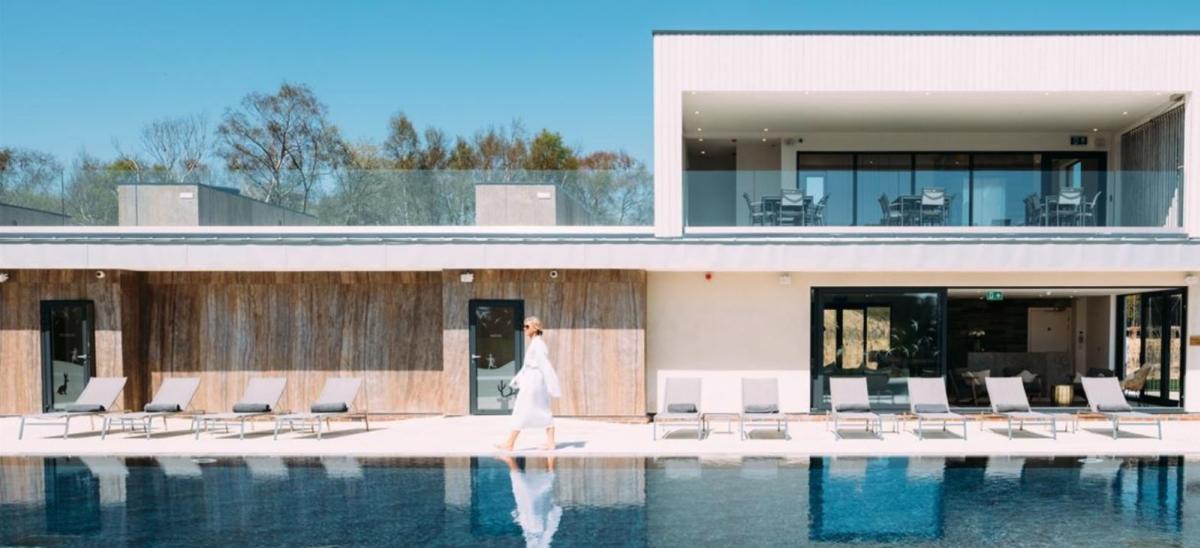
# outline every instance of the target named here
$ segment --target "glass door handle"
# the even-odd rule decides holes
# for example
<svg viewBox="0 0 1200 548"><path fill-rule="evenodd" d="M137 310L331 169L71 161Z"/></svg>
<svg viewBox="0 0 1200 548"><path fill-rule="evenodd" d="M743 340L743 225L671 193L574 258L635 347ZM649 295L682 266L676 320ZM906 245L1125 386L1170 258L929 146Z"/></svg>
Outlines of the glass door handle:
<svg viewBox="0 0 1200 548"><path fill-rule="evenodd" d="M482 357L482 356L477 354L474 354L470 355L471 360L472 359L478 359Z"/></svg>

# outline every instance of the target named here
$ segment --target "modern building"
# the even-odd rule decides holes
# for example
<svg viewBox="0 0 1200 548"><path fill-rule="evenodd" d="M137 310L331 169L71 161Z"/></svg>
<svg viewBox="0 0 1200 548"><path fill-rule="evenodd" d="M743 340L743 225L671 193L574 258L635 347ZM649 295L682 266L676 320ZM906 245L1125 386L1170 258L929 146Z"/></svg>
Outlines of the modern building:
<svg viewBox="0 0 1200 548"><path fill-rule="evenodd" d="M521 317L540 315L565 394L554 404L559 415L640 418L655 411L666 376L702 376L706 410L737 409L740 377L778 377L784 412L823 412L829 376L864 375L878 405L906 406L905 376L944 376L955 405L983 405L982 375L1023 375L1035 405L1083 404L1074 389L1080 375L1121 376L1132 402L1200 412L1200 390L1186 378L1200 363L1200 286L1200 110L1189 104L1200 90L1200 33L772 33L660 32L654 35L654 162L652 223L596 213L597 202L571 194L579 182L514 181L458 194L461 225L283 226L247 221L230 226L0 227L0 413L28 412L71 400L87 375L127 376L125 406L140 406L164 377L201 375L198 407L226 409L251 375L287 375L286 406L304 406L332 374L365 376L367 407L375 413L504 413L510 402L507 384L521 358ZM589 196L625 188L598 177ZM635 193L612 198L622 212Z"/></svg>

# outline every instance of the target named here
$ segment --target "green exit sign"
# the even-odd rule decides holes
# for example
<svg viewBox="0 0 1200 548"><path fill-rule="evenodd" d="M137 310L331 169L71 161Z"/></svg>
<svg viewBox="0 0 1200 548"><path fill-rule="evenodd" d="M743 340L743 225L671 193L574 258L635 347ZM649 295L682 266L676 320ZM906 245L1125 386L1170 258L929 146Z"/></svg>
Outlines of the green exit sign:
<svg viewBox="0 0 1200 548"><path fill-rule="evenodd" d="M987 291L985 297L987 301L1001 301L1005 298L1002 291L998 291L992 290L994 291Z"/></svg>

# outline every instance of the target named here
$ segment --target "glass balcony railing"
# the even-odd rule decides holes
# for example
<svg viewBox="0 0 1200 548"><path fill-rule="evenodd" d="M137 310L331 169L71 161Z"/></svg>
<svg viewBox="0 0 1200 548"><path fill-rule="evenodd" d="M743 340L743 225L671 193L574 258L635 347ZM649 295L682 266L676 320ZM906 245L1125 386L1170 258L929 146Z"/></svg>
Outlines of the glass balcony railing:
<svg viewBox="0 0 1200 548"><path fill-rule="evenodd" d="M1033 230L1052 230L1087 227L1138 227L1181 228L1182 222L1183 172L1110 171L966 170L808 170L804 171L684 171L686 225L692 227L1014 227Z"/></svg>
<svg viewBox="0 0 1200 548"><path fill-rule="evenodd" d="M484 227L594 227L598 226L649 227L653 224L653 177L645 171L576 170L572 171L449 171L349 170L315 175L297 172L194 174L182 176L150 172L95 170L61 174L38 183L0 179L0 226L72 225L83 226L400 226L423 227L475 226Z"/></svg>

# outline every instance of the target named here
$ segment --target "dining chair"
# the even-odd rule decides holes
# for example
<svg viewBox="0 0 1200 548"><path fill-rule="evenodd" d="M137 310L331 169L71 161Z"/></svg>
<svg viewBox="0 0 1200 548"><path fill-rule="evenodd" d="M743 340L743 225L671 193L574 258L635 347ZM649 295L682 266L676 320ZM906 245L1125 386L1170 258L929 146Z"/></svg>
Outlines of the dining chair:
<svg viewBox="0 0 1200 548"><path fill-rule="evenodd" d="M1078 188L1063 188L1059 191L1057 202L1054 209L1055 220L1055 224L1059 226L1075 224L1083 202L1082 194L1082 190Z"/></svg>
<svg viewBox="0 0 1200 548"><path fill-rule="evenodd" d="M1098 226L1096 219L1096 213L1097 205L1104 191L1097 191L1091 200L1083 203L1076 220L1078 226Z"/></svg>
<svg viewBox="0 0 1200 548"><path fill-rule="evenodd" d="M829 195L827 194L817 201L813 207L807 208L806 212L805 224L809 226L824 226L824 213L827 203Z"/></svg>
<svg viewBox="0 0 1200 548"><path fill-rule="evenodd" d="M921 225L929 225L942 226L946 225L947 201L944 188L927 187L922 189L920 201L920 217Z"/></svg>
<svg viewBox="0 0 1200 548"><path fill-rule="evenodd" d="M889 201L886 193L882 193L879 197L879 201L881 209L881 225L888 226L895 226L901 224L902 215L898 207Z"/></svg>
<svg viewBox="0 0 1200 548"><path fill-rule="evenodd" d="M784 225L798 225L803 223L805 219L805 196L802 191L795 189L783 189L780 203L779 224Z"/></svg>
<svg viewBox="0 0 1200 548"><path fill-rule="evenodd" d="M763 225L765 216L761 202L753 202L748 193L744 192L742 195L749 210L752 225Z"/></svg>

